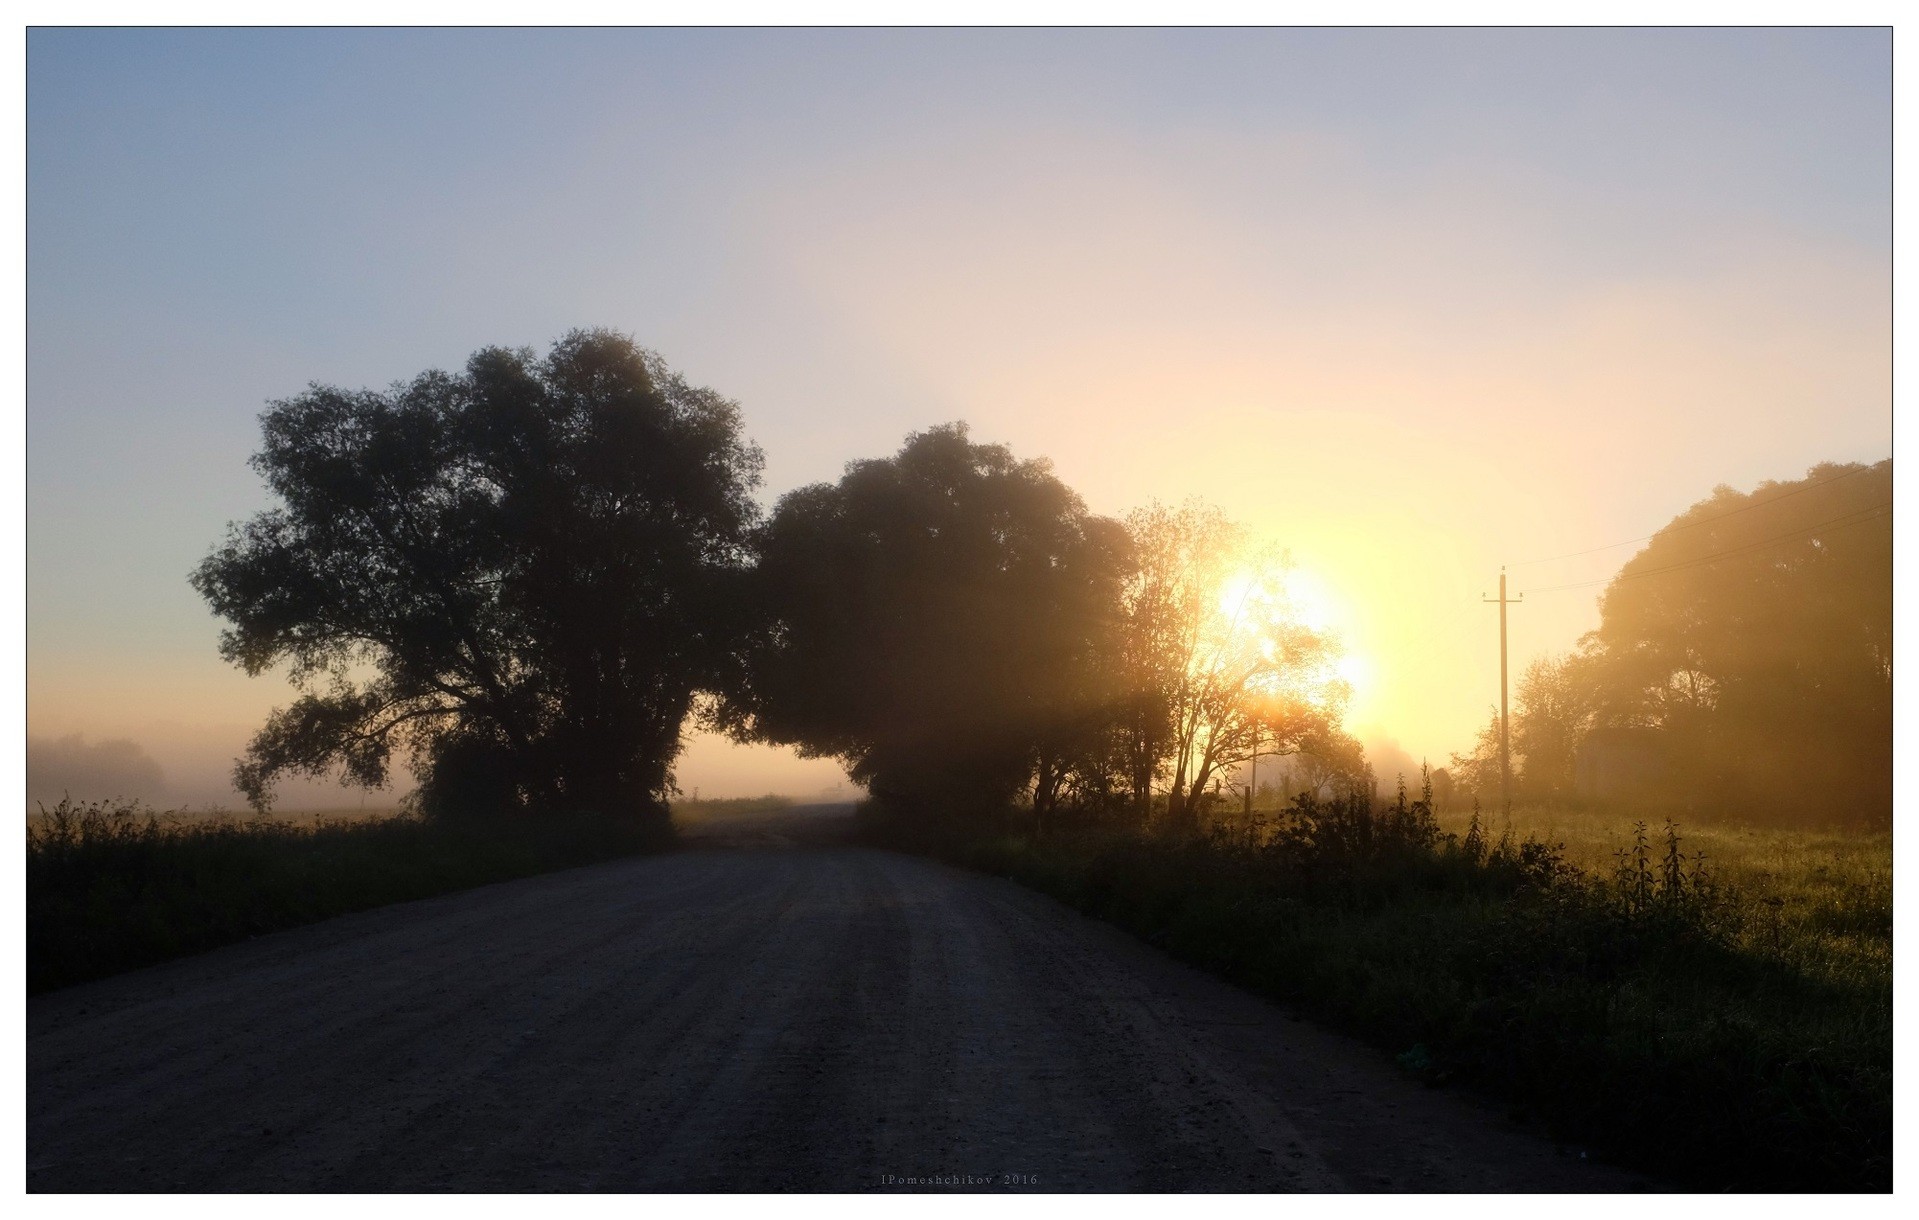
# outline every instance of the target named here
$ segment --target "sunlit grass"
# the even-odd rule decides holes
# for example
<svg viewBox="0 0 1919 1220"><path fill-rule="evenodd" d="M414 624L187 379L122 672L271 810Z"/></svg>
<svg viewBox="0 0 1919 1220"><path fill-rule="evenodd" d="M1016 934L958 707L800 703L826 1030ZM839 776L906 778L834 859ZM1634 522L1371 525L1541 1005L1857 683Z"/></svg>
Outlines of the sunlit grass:
<svg viewBox="0 0 1919 1220"><path fill-rule="evenodd" d="M1748 913L1739 938L1752 950L1788 957L1800 970L1836 981L1890 988L1892 966L1892 838L1890 832L1854 832L1826 829L1788 829L1723 822L1679 825L1682 849L1689 857L1703 852L1706 868L1717 884L1735 892ZM1495 813L1481 815L1494 836L1509 826L1515 835L1562 845L1566 861L1597 875L1610 874L1618 852L1630 846L1638 812L1630 808L1519 803L1508 820ZM1463 835L1472 812L1454 807L1439 814L1444 829ZM1643 816L1655 833L1664 828L1663 816Z"/></svg>

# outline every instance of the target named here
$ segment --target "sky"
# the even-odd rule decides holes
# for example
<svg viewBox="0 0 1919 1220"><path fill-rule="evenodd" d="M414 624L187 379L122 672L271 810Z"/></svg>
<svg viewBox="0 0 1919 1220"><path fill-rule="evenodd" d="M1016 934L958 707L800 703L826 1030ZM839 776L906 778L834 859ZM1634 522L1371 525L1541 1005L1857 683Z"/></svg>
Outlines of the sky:
<svg viewBox="0 0 1919 1220"><path fill-rule="evenodd" d="M224 775L254 727L294 693L279 677L248 678L216 657L217 623L184 579L226 529L269 503L247 465L263 405L314 383L380 387L495 344L542 346L577 325L618 328L741 404L747 432L767 450L766 501L949 419L1055 467L1098 513L1202 495L1291 553L1328 591L1362 675L1348 726L1436 763L1467 746L1498 698L1497 578L1509 565L1511 665L1570 648L1597 623L1597 587L1635 548L1532 562L1647 535L1715 487L1799 477L1815 462L1880 460L1891 451L1891 44L1886 30L566 30L34 30L28 33L28 731L31 739L132 740L161 766L171 799L238 803ZM708 795L829 792L843 778L834 763L696 737L678 768L681 787ZM358 791L295 786L288 805L355 804Z"/></svg>

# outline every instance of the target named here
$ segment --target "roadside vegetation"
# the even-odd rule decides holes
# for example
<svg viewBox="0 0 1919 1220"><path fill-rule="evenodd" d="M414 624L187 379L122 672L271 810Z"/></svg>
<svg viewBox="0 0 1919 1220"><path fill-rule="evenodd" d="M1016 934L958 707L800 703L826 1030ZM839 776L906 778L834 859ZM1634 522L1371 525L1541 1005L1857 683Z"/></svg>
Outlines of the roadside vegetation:
<svg viewBox="0 0 1919 1220"><path fill-rule="evenodd" d="M1684 836L1687 855L1702 858L1713 882L1748 912L1742 934L1751 947L1792 957L1805 971L1871 979L1891 976L1892 832L1827 828L1790 829L1776 825L1713 821L1687 826ZM1622 851L1632 847L1634 816L1629 806L1605 805L1531 804L1516 806L1509 820L1497 819L1503 831L1556 844L1564 860L1592 874L1609 875ZM1464 834L1471 815L1462 811L1442 811L1438 817L1444 830Z"/></svg>
<svg viewBox="0 0 1919 1220"><path fill-rule="evenodd" d="M62 803L27 820L27 985L30 993L78 983L349 912L665 848L672 836L649 820L588 814L435 820L404 813L382 819L285 819L164 813L136 803Z"/></svg>
<svg viewBox="0 0 1919 1220"><path fill-rule="evenodd" d="M1879 1191L1891 1189L1891 910L1889 853L1775 858L1760 851L1722 869L1675 828L1632 826L1617 854L1574 856L1557 842L1489 831L1480 818L1448 831L1423 799L1299 798L1286 810L1206 816L1203 827L1086 821L1035 830L1029 812L1011 811L996 819L903 819L869 806L864 825L869 839L1010 877L1123 927L1176 955L1370 1040L1430 1085L1464 1084L1499 1096L1556 1135L1681 1184L1705 1189Z"/></svg>

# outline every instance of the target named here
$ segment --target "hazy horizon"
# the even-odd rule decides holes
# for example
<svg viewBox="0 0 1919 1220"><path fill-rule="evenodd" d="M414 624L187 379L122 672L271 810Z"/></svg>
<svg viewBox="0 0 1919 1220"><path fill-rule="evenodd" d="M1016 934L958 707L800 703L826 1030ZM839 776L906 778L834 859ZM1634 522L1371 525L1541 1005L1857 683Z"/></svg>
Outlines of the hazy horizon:
<svg viewBox="0 0 1919 1220"><path fill-rule="evenodd" d="M1359 666L1351 726L1361 739L1435 761L1468 748L1498 697L1496 614L1480 601L1510 564L1512 665L1569 648L1598 621L1593 599L1636 546L1530 563L1648 535L1714 488L1800 478L1817 462L1877 461L1891 454L1890 33L1876 30L728 31L32 30L28 39L28 729L31 740L132 741L180 802L205 803L267 711L293 695L278 678L249 679L216 656L218 625L185 578L226 529L268 502L247 464L262 407L313 382L377 388L493 344L542 347L574 325L629 332L692 380L736 399L768 462L764 503L951 419L1025 457L1045 456L1100 514L1201 495L1290 551L1322 590ZM677 767L681 789L709 796L819 793L842 779L838 764L697 737ZM358 790L288 785L286 807L356 804Z"/></svg>

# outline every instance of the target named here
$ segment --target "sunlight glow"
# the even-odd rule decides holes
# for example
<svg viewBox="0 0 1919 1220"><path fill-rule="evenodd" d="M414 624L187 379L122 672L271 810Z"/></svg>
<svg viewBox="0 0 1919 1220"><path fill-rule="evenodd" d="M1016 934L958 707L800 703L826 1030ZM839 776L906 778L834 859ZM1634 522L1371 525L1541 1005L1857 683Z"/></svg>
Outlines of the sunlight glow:
<svg viewBox="0 0 1919 1220"><path fill-rule="evenodd" d="M1288 689L1314 703L1325 705L1342 686L1348 720L1371 688L1375 667L1353 644L1355 619L1335 590L1322 577L1287 560L1277 564L1247 567L1223 582L1218 604L1229 632L1255 645L1264 657L1273 659L1289 629L1302 629L1330 639L1334 653L1329 659L1275 680L1273 694Z"/></svg>

